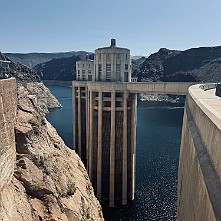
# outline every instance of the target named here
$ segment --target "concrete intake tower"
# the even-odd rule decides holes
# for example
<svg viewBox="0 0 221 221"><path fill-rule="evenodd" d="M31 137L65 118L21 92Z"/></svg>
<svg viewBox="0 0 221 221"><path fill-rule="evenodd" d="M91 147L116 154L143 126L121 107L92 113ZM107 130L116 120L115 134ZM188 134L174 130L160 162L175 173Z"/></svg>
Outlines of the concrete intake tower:
<svg viewBox="0 0 221 221"><path fill-rule="evenodd" d="M116 47L116 40L112 38L110 47L99 48L95 50L95 54L94 61L87 56L85 60L77 61L76 66L76 81L73 82L73 132L75 149L86 165L91 180L97 197L101 202L113 207L118 204L123 205L134 199L135 179L136 131L136 115L137 97L136 93L130 93L126 85L122 82L131 82L131 58L129 49Z"/></svg>

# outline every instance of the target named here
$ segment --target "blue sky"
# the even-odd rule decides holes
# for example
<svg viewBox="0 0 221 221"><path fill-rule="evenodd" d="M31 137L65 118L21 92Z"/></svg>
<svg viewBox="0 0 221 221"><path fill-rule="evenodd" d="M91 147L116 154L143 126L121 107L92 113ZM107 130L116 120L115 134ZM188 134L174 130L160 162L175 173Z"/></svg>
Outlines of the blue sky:
<svg viewBox="0 0 221 221"><path fill-rule="evenodd" d="M159 50L162 47L184 50L192 47L207 46L216 46L221 44L221 0L4 0L0 0L1 29L0 32L0 51L5 52L45 52L76 51L80 50L91 51L99 47L108 46L111 38L117 38L117 46L131 48L131 55L148 55Z"/></svg>

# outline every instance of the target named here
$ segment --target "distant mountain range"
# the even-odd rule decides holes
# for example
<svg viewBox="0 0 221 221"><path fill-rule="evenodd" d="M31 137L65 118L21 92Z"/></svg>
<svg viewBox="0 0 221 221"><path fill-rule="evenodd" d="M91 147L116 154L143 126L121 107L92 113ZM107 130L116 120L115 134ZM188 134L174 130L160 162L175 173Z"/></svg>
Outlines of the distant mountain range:
<svg viewBox="0 0 221 221"><path fill-rule="evenodd" d="M132 56L132 60L136 60L142 58L147 58L147 56Z"/></svg>
<svg viewBox="0 0 221 221"><path fill-rule="evenodd" d="M83 56L79 55L73 55L75 56L63 58L53 59L47 62L42 63L35 66L34 69L35 69L42 80L51 80L70 81L76 79L76 61L83 59ZM93 59L93 54L90 54L88 58Z"/></svg>
<svg viewBox="0 0 221 221"><path fill-rule="evenodd" d="M85 57L87 53L88 54L92 54L91 52L81 51L71 51L69 52L48 53L3 53L6 55L22 63L27 66L32 68L38 64L43 63L49 61L53 59L64 58L66 58L74 56L81 56Z"/></svg>
<svg viewBox="0 0 221 221"><path fill-rule="evenodd" d="M183 51L171 50L162 47L158 52L151 54L148 58L139 56L132 60L132 76L138 77L138 81L170 81L209 82L221 82L221 46L214 47L206 47L194 48ZM17 56L17 60L21 59L23 64L29 62L29 66L32 65L37 64L34 68L40 76L42 80L53 80L70 81L75 79L76 73L76 67L75 65L76 61L82 59L88 53L84 51L79 52L51 53L34 53L23 55L25 54L7 54L10 56ZM89 53L92 60L93 58L93 53ZM39 62L44 61L43 64Z"/></svg>
<svg viewBox="0 0 221 221"><path fill-rule="evenodd" d="M165 48L162 48L157 52L151 55L138 65L140 67L133 70L133 76L137 76L139 81L168 81L175 82L179 81L184 82L221 82L221 46L214 47L206 47L194 48L183 51L170 50ZM140 59L133 61L136 63Z"/></svg>
<svg viewBox="0 0 221 221"><path fill-rule="evenodd" d="M21 63L11 58L10 58L4 54L0 53L0 60L6 61L10 61L9 77L15 77L19 83L35 82L39 82L41 81L39 76L35 70L31 69L26 66L25 66Z"/></svg>

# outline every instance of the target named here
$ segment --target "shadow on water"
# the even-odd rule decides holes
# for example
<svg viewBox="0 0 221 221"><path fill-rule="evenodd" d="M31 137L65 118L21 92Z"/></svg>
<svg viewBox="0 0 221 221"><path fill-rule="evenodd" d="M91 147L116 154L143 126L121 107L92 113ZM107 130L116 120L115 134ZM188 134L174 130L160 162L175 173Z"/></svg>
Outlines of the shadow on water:
<svg viewBox="0 0 221 221"><path fill-rule="evenodd" d="M124 206L113 208L103 207L104 215L106 221L133 221L156 220L175 220L177 193L177 186L179 155L179 149L180 145L183 111L183 104L174 104L162 102L138 102L137 117L137 152L136 175L136 183L135 200ZM53 125L69 147L72 147L72 111L71 88L53 86L48 87L62 104L63 108L51 110L49 114L47 114L47 118Z"/></svg>

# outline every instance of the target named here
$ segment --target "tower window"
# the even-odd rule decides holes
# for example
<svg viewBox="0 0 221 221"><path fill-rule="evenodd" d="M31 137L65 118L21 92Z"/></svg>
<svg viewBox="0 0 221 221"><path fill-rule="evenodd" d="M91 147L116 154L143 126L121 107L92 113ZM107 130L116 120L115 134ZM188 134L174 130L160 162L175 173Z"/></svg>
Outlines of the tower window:
<svg viewBox="0 0 221 221"><path fill-rule="evenodd" d="M85 70L82 70L82 80L85 80Z"/></svg>
<svg viewBox="0 0 221 221"><path fill-rule="evenodd" d="M125 64L125 70L128 70L128 64Z"/></svg>
<svg viewBox="0 0 221 221"><path fill-rule="evenodd" d="M128 72L124 72L124 82L128 82Z"/></svg>
<svg viewBox="0 0 221 221"><path fill-rule="evenodd" d="M106 71L111 71L111 64L106 64Z"/></svg>
<svg viewBox="0 0 221 221"><path fill-rule="evenodd" d="M128 55L126 53L125 59L128 60Z"/></svg>
<svg viewBox="0 0 221 221"><path fill-rule="evenodd" d="M106 80L109 81L111 80L111 64L106 64Z"/></svg>
<svg viewBox="0 0 221 221"><path fill-rule="evenodd" d="M102 78L102 65L100 63L98 66L98 80L100 81Z"/></svg>
<svg viewBox="0 0 221 221"><path fill-rule="evenodd" d="M116 64L116 80L119 81L120 81L120 76L121 64Z"/></svg>
<svg viewBox="0 0 221 221"><path fill-rule="evenodd" d="M88 75L88 81L92 81L92 75Z"/></svg>
<svg viewBox="0 0 221 221"><path fill-rule="evenodd" d="M120 71L121 67L121 64L116 64L116 71Z"/></svg>

